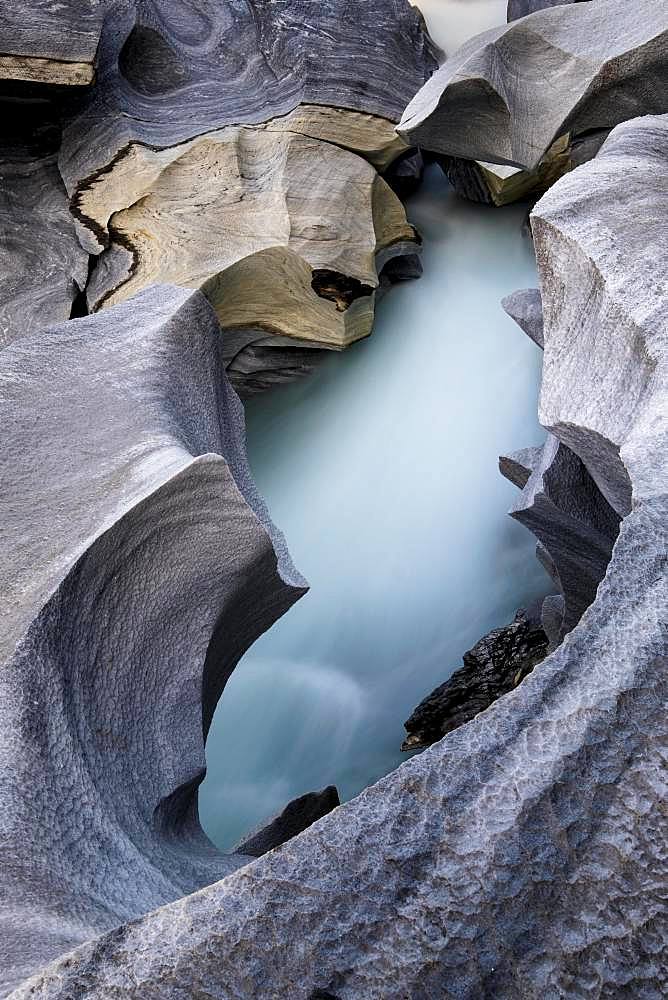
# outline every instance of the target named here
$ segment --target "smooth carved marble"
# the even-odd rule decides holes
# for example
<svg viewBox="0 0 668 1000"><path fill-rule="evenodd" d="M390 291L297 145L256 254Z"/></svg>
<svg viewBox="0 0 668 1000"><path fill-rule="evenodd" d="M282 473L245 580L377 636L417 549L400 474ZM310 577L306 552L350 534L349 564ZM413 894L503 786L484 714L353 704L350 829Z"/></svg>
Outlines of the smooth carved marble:
<svg viewBox="0 0 668 1000"><path fill-rule="evenodd" d="M202 833L197 816L197 788L204 774L204 739L222 689L243 651L304 592L305 587L252 482L245 458L243 410L225 378L218 323L201 293L157 285L104 314L46 328L18 339L1 353L0 391L5 469L1 558L4 598L0 682L0 993L75 945L220 878L248 860L241 855L222 856Z"/></svg>
<svg viewBox="0 0 668 1000"><path fill-rule="evenodd" d="M371 332L379 272L394 256L416 256L419 240L398 198L368 161L331 143L292 132L290 122L279 120L260 127L228 128L163 151L132 145L78 202L80 217L110 234L110 247L101 257L101 276L94 273L88 298L93 309L123 301L155 281L200 288L214 306L224 331L227 364L248 344L275 336L340 349Z"/></svg>
<svg viewBox="0 0 668 1000"><path fill-rule="evenodd" d="M436 72L408 106L397 131L409 142L441 154L517 167L536 172L554 141L567 135L573 138L594 129L607 129L637 115L668 112L668 6L651 0L640 0L632 5L625 0L592 0L538 11L518 21L489 30L470 40Z"/></svg>
<svg viewBox="0 0 668 1000"><path fill-rule="evenodd" d="M404 0L323 0L315 5L311 0L281 0L280 4L257 0L230 0L216 5L200 0L120 0L106 21L99 52L98 78L87 106L66 133L60 166L71 194L97 172L107 167L133 141L163 149L229 125L258 124L293 113L299 106L341 109L397 123L407 102L437 66L434 47L425 31L421 16ZM339 143L346 147L347 117L339 116ZM376 125L386 134L386 124L381 121Z"/></svg>
<svg viewBox="0 0 668 1000"><path fill-rule="evenodd" d="M404 257L403 273L414 266L419 241L397 198L378 175L409 150L394 128L407 101L437 66L436 50L417 11L404 0L327 0L316 5L308 0L230 0L214 5L197 0L174 4L165 0L120 0L106 21L99 50L97 82L87 101L65 130L59 164L88 252L101 256L86 293L93 309L119 302L158 280L202 289L214 306L225 332L226 362L235 385L246 394L310 369L320 355L285 356L285 348L342 348L371 332L376 287L393 258Z"/></svg>
<svg viewBox="0 0 668 1000"><path fill-rule="evenodd" d="M80 947L13 992L13 1000L60 998L132 1000L195 996L228 1000L259 996L271 1000L329 995L345 1000L393 1000L492 996L496 998L660 998L668 986L668 924L665 895L668 849L665 826L668 675L665 609L668 605L666 469L667 231L663 223L667 203L668 119L648 117L618 127L595 160L558 182L533 213L545 324L545 365L541 411L557 434L573 425L567 443L614 500L622 468L632 496L596 599L560 646L517 687L477 717L290 841L199 893L185 897Z"/></svg>

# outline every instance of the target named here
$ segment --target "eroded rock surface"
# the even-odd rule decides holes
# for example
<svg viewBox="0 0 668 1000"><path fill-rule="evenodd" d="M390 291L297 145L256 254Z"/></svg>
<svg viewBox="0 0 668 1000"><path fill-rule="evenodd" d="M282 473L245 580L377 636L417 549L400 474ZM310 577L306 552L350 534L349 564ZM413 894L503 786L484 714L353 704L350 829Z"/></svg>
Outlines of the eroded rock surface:
<svg viewBox="0 0 668 1000"><path fill-rule="evenodd" d="M570 169L572 158L559 147L559 142L575 143L592 130L599 132L638 115L668 111L668 8L651 0L641 0L632 6L624 0L592 0L540 10L513 23L489 30L470 40L434 74L406 109L398 130L408 141L440 154L506 166L549 176L555 154L562 160L557 173ZM581 162L586 150L579 146L574 162Z"/></svg>
<svg viewBox="0 0 668 1000"><path fill-rule="evenodd" d="M414 261L420 244L396 196L378 175L409 149L394 129L408 100L436 67L436 50L417 11L403 0L265 3L258 0L231 0L215 5L194 0L175 5L165 0L130 0L117 4L105 23L99 50L97 82L86 104L65 131L59 165L90 253L103 254L87 288L92 310L119 302L154 282L165 281L203 289L224 326L229 374L243 392L252 392L309 368L319 355L302 355L297 364L287 363L284 348L342 348L371 331L376 289L396 256ZM318 271L332 272L337 294L321 296L318 291ZM353 282L360 288L350 301L339 293Z"/></svg>
<svg viewBox="0 0 668 1000"><path fill-rule="evenodd" d="M67 194L58 170L56 158L60 137L60 108L39 93L32 92L29 100L0 87L0 115L4 124L0 144L0 348L20 336L47 324L68 320L75 299L85 286L88 275L88 256L78 242L74 220L69 210Z"/></svg>
<svg viewBox="0 0 668 1000"><path fill-rule="evenodd" d="M216 317L200 293L159 285L104 314L36 331L4 349L0 377L4 462L2 567L5 598L0 653L0 841L2 848L0 907L0 988L7 989L51 959L79 943L222 877L248 859L221 855L202 833L197 816L197 788L204 775L204 739L222 688L244 650L304 592L305 586L253 485L245 458L242 404L227 384Z"/></svg>
<svg viewBox="0 0 668 1000"><path fill-rule="evenodd" d="M546 997L659 998L668 986L668 923L664 890L668 858L665 827L668 672L665 610L668 605L666 470L667 232L664 224L667 197L668 119L649 117L616 128L596 160L558 182L533 213L545 325L545 365L541 412L557 433L572 426L567 443L614 503L624 469L629 499L612 556L594 601L555 652L487 710L292 840L223 880L80 947L14 992L13 998L161 998L175 996L301 998L325 994L348 1000Z"/></svg>
<svg viewBox="0 0 668 1000"><path fill-rule="evenodd" d="M603 497L582 461L550 434L541 453L530 457L536 463L530 469L520 497L512 512L512 516L531 530L541 544L539 557L559 588L564 598L564 607L559 638L574 627L595 598L598 585L605 575L619 529L620 517ZM521 456L511 456L500 463L502 472L509 466L520 465ZM511 467L509 478L520 485Z"/></svg>
<svg viewBox="0 0 668 1000"><path fill-rule="evenodd" d="M582 0L508 0L507 17L508 21L516 20L536 11L567 4L575 2L582 2Z"/></svg>

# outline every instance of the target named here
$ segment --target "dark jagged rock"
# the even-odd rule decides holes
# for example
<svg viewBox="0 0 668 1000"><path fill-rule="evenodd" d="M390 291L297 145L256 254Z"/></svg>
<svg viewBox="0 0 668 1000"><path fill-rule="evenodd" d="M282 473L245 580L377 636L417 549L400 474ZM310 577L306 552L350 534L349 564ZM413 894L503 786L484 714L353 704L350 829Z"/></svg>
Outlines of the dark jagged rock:
<svg viewBox="0 0 668 1000"><path fill-rule="evenodd" d="M333 786L328 786L318 792L308 793L291 801L280 814L257 830L249 834L235 847L235 851L246 856L259 857L296 836L341 804L337 789Z"/></svg>
<svg viewBox="0 0 668 1000"><path fill-rule="evenodd" d="M219 882L81 946L17 989L11 999L162 1000L167 996L305 998L319 990L347 1000L492 996L497 1000L630 996L643 1000L661 997L668 982L665 887L668 858L665 829L668 662L664 612L668 602L668 504L663 460L668 442L665 421L667 323L665 294L668 119L647 118L616 128L596 159L558 182L533 213L545 322L545 359L542 406L574 418L584 450L576 456L600 477L609 448L591 456L587 430L615 446L632 487L633 507L623 518L610 563L592 605L556 651L489 709L293 839ZM622 190L626 212L618 212Z"/></svg>
<svg viewBox="0 0 668 1000"><path fill-rule="evenodd" d="M507 15L508 22L521 18L537 11L546 9L551 7L564 5L576 2L582 2L582 0L508 0Z"/></svg>
<svg viewBox="0 0 668 1000"><path fill-rule="evenodd" d="M464 665L420 703L404 725L408 734L401 747L404 752L428 747L484 711L500 697L515 688L548 653L548 639L539 622L520 609L511 624L491 631L463 656Z"/></svg>
<svg viewBox="0 0 668 1000"><path fill-rule="evenodd" d="M406 109L398 130L409 142L440 154L535 171L550 166L544 159L557 140L578 138L593 129L604 130L638 115L668 110L668 8L651 0L642 0L630 6L625 0L591 0L539 11L513 23L489 30L469 41L435 73Z"/></svg>
<svg viewBox="0 0 668 1000"><path fill-rule="evenodd" d="M412 150L392 163L384 175L386 180L394 192L404 201L418 189L422 181L425 165L424 159L420 150Z"/></svg>
<svg viewBox="0 0 668 1000"><path fill-rule="evenodd" d="M516 291L502 300L502 306L506 313L512 318L537 346L543 349L543 318L541 294L539 289L526 289Z"/></svg>
<svg viewBox="0 0 668 1000"><path fill-rule="evenodd" d="M559 585L564 599L564 613L561 632L562 636L573 628L594 600L598 586L604 577L619 530L620 518L602 495L580 459L550 434L545 445L523 488L522 495L512 512L512 516L531 530L550 557L550 574ZM505 472L504 463L501 459L501 471ZM516 482L518 477L510 475L511 480ZM531 461L537 457L532 450ZM513 462L513 456L505 462Z"/></svg>
<svg viewBox="0 0 668 1000"><path fill-rule="evenodd" d="M248 859L220 855L198 826L196 790L205 773L203 740L222 689L243 651L305 591L253 483L245 460L243 408L225 380L219 329L213 313L200 293L162 286L108 312L25 335L1 352L0 391L6 476L3 491L2 577L5 597L0 653L0 838L3 860L0 876L0 992L75 945L224 876Z"/></svg>
<svg viewBox="0 0 668 1000"><path fill-rule="evenodd" d="M503 476L521 489L525 487L532 473L540 461L543 449L539 447L530 447L516 452L508 456L500 456L499 461L499 467Z"/></svg>

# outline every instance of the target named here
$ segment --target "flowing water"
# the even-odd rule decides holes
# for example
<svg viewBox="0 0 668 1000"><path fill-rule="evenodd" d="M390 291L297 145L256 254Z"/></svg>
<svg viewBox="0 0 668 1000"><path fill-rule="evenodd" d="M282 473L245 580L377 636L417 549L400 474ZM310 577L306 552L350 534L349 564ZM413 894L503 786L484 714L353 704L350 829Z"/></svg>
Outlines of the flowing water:
<svg viewBox="0 0 668 1000"><path fill-rule="evenodd" d="M533 537L505 514L517 493L497 472L497 455L543 441L536 414L541 354L502 311L498 301L508 292L537 283L530 241L521 234L525 206L496 209L468 204L455 197L438 167L431 167L422 190L409 202L409 215L424 237L424 277L392 289L379 305L374 335L341 354L331 354L313 376L256 398L247 405L249 457L259 486L278 525L284 530L296 564L309 581L312 590L251 649L238 666L217 709L207 746L208 774L200 792L200 815L210 837L224 849L296 796L331 783L348 799L402 762L403 722L421 699L461 664L461 655L488 630L509 621L517 608L548 592L548 581L535 559ZM475 8L489 16L488 0L445 0L437 9Z"/></svg>

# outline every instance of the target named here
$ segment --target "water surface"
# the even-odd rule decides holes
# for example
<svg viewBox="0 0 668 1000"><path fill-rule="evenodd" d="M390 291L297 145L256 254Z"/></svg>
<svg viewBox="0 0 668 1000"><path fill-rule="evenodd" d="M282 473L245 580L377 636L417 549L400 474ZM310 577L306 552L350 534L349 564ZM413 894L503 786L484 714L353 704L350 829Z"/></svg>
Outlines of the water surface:
<svg viewBox="0 0 668 1000"><path fill-rule="evenodd" d="M285 531L294 560L311 584L311 591L251 649L238 666L217 709L207 748L209 770L199 801L206 832L223 848L232 845L246 830L302 793L334 782L346 799L402 762L403 723L417 702L461 664L461 654L488 630L511 619L516 608L547 592L547 580L534 557L534 539L506 515L517 491L497 473L497 455L543 441L536 415L541 353L499 308L503 294L537 283L531 243L520 233L526 207L491 209L458 200L437 167L431 167L425 187L409 202L409 215L424 237L424 277L393 289L379 305L374 335L341 354L331 354L314 376L251 400L247 408L249 457L256 479L277 524Z"/></svg>

